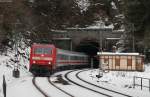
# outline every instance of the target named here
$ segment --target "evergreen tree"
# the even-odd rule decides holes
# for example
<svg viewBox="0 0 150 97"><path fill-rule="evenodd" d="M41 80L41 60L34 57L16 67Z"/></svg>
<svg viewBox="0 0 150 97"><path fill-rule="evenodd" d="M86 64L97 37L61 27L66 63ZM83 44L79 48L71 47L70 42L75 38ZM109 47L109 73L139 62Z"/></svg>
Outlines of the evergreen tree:
<svg viewBox="0 0 150 97"><path fill-rule="evenodd" d="M35 13L41 17L41 20L49 26L49 28L57 29L61 29L68 26L72 26L76 25L78 21L78 17L80 14L80 9L78 8L76 3L72 0L35 0Z"/></svg>
<svg viewBox="0 0 150 97"><path fill-rule="evenodd" d="M144 43L143 43L145 47L149 47L150 49L150 45L148 41L150 41L150 38L147 37L150 37L150 33L149 35L150 29L149 30L150 26L150 21L149 23L150 17L150 6L149 8L150 4L150 1L148 0L125 0L125 8L124 12L125 12L126 21L130 22L130 23L134 24L135 31L134 33L136 34L134 34L137 38L141 38Z"/></svg>

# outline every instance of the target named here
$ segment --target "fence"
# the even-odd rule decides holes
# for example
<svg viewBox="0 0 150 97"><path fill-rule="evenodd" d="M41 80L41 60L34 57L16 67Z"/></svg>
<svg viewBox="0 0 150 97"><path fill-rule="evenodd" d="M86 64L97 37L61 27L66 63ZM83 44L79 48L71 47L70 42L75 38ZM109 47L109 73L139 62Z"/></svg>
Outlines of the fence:
<svg viewBox="0 0 150 97"><path fill-rule="evenodd" d="M143 87L148 88L149 88L149 93L150 91L150 78L147 78L134 76L133 79L133 88L135 88L135 86L140 86L142 91ZM136 83L139 78L141 80L139 81L140 83L141 84L137 83ZM147 84L149 85L144 85Z"/></svg>

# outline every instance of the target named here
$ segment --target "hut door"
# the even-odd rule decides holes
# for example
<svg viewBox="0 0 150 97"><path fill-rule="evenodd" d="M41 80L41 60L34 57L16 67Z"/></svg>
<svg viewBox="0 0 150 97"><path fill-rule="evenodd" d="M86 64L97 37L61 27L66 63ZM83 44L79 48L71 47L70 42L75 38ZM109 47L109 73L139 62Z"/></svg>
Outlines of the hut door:
<svg viewBox="0 0 150 97"><path fill-rule="evenodd" d="M142 65L142 58L140 57L136 57L136 70L141 71L143 70Z"/></svg>
<svg viewBox="0 0 150 97"><path fill-rule="evenodd" d="M130 70L132 70L132 56L128 56L127 59L127 67L128 71L130 66Z"/></svg>
<svg viewBox="0 0 150 97"><path fill-rule="evenodd" d="M104 69L109 70L109 61L108 56L105 56L104 61Z"/></svg>
<svg viewBox="0 0 150 97"><path fill-rule="evenodd" d="M116 56L115 61L115 68L116 70L118 66L120 70L120 57L118 56Z"/></svg>

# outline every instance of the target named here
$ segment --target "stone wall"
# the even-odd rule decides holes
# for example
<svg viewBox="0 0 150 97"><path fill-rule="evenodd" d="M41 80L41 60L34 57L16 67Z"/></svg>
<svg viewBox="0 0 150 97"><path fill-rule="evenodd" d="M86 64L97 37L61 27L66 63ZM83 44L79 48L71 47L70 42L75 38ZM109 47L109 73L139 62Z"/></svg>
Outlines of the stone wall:
<svg viewBox="0 0 150 97"><path fill-rule="evenodd" d="M73 28L69 28L63 31L53 31L53 40L56 45L59 44L61 44L62 41L63 42L63 46L65 47L62 47L62 44L61 47L59 47L65 49L63 48L67 48L66 47L74 50L80 43L85 41L87 41L85 40L90 41L100 44L101 40L102 42L102 44L105 45L106 43L110 45L112 44L112 46L108 46L111 47L118 41L114 39L115 40L107 40L107 38L119 38L122 36L120 35L124 33L123 32L113 31L113 30L108 28L107 30L107 28L105 29L101 28L103 29L93 29L79 28L77 29Z"/></svg>

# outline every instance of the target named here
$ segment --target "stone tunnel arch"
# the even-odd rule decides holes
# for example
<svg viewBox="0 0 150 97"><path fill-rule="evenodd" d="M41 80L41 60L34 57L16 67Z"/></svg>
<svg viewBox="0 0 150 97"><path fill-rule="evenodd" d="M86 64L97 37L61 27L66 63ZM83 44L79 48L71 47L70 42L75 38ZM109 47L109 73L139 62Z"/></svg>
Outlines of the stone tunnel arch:
<svg viewBox="0 0 150 97"><path fill-rule="evenodd" d="M108 37L109 38L120 38L120 37L123 32L117 31L113 31L112 28L81 28L68 28L65 30L52 30L51 35L52 33L52 39L55 45L60 48L67 50L77 51L81 52L85 52L86 53L92 57L96 55L98 50L99 50L99 45L100 41L102 42L101 44L103 51L111 51L112 47L112 40L109 41ZM94 62L96 62L95 60ZM96 66L98 66L97 64Z"/></svg>
<svg viewBox="0 0 150 97"><path fill-rule="evenodd" d="M94 56L96 56L98 51L99 51L99 44L98 40L94 39L90 39L87 38L83 39L82 39L76 47L75 50L79 52L83 52L89 55L91 59L92 57L93 59L93 64L94 68L97 68L99 64L99 62L97 58Z"/></svg>

